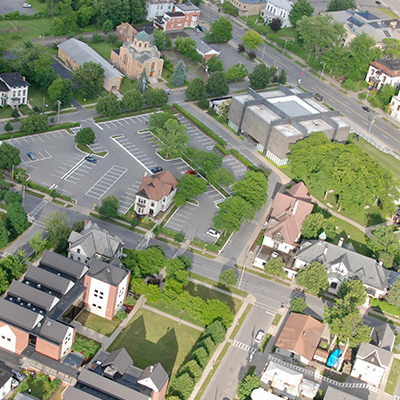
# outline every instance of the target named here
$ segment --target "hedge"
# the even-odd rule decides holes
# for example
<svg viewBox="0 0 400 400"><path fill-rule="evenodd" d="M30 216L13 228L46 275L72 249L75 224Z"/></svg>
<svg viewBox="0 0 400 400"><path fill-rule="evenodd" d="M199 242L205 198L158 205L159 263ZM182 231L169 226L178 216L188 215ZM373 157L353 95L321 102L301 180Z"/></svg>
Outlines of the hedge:
<svg viewBox="0 0 400 400"><path fill-rule="evenodd" d="M211 137L218 143L222 146L226 146L227 144L224 140L217 135L209 128L194 117L180 106L175 103L174 102L174 107L182 114L186 116L189 119L195 124L209 136Z"/></svg>
<svg viewBox="0 0 400 400"><path fill-rule="evenodd" d="M47 188L33 182L23 180L23 181L19 182L29 187L51 195L53 197L62 199L69 202L73 202L72 198L71 197L59 194L55 189L51 190Z"/></svg>
<svg viewBox="0 0 400 400"><path fill-rule="evenodd" d="M218 143L216 145L215 143L215 148L225 155L229 155L229 151L227 150L222 146Z"/></svg>

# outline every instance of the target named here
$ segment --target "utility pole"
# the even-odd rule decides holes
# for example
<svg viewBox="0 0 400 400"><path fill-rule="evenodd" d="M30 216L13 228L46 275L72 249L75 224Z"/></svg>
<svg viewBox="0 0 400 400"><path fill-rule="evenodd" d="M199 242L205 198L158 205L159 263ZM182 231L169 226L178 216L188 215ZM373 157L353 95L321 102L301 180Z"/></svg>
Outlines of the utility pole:
<svg viewBox="0 0 400 400"><path fill-rule="evenodd" d="M61 101L57 100L58 106L58 112L57 123L59 126L60 111L60 109Z"/></svg>
<svg viewBox="0 0 400 400"><path fill-rule="evenodd" d="M285 42L284 49L282 54L285 54L286 47L287 43L287 39L285 38L282 39L286 41Z"/></svg>
<svg viewBox="0 0 400 400"><path fill-rule="evenodd" d="M326 65L326 63L322 62L319 63L324 65L323 66L322 72L320 77L322 80L324 72Z"/></svg>

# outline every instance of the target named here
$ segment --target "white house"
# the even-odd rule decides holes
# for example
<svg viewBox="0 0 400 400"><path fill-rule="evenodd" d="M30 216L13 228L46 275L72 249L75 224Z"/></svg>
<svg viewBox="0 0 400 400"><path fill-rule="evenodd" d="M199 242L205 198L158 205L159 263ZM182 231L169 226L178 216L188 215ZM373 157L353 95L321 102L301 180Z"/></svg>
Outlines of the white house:
<svg viewBox="0 0 400 400"><path fill-rule="evenodd" d="M147 13L146 18L148 21L152 21L155 17L161 17L167 12L172 12L174 7L174 1L172 0L148 0L146 3L146 11Z"/></svg>
<svg viewBox="0 0 400 400"><path fill-rule="evenodd" d="M388 59L383 59L375 60L370 66L366 77L366 81L374 90L378 90L384 85L390 85L397 88L400 84L400 59Z"/></svg>
<svg viewBox="0 0 400 400"><path fill-rule="evenodd" d="M160 212L166 211L172 203L174 196L176 192L177 182L176 180L169 171L162 171L151 176L145 175L137 193L134 210L139 215L146 215L155 216Z"/></svg>
<svg viewBox="0 0 400 400"><path fill-rule="evenodd" d="M9 393L11 390L11 388L12 374L2 369L0 369L0 400L4 398L8 392Z"/></svg>
<svg viewBox="0 0 400 400"><path fill-rule="evenodd" d="M0 74L0 106L4 106L8 105L14 108L22 104L28 104L28 89L30 85L28 81L22 76L16 72L12 73L6 73Z"/></svg>
<svg viewBox="0 0 400 400"><path fill-rule="evenodd" d="M288 27L292 26L289 19L289 14L292 8L293 2L288 0L267 0L265 8L261 11L261 15L267 25L275 18L279 18L282 22L282 27Z"/></svg>
<svg viewBox="0 0 400 400"><path fill-rule="evenodd" d="M114 236L105 230L101 230L97 224L87 220L86 219L84 228L80 233L72 231L68 239L69 248L68 249L68 257L84 264L89 264L94 259L110 260L114 258L120 258L123 252L124 242L118 236Z"/></svg>
<svg viewBox="0 0 400 400"><path fill-rule="evenodd" d="M393 96L392 99L390 108L391 114L391 116L395 118L399 121L400 121L400 96Z"/></svg>
<svg viewBox="0 0 400 400"><path fill-rule="evenodd" d="M196 44L196 49L198 53L202 56L205 62L207 62L211 57L216 56L218 59L221 52L215 48L212 47L200 39L199 38L195 38Z"/></svg>
<svg viewBox="0 0 400 400"><path fill-rule="evenodd" d="M351 374L352 377L365 381L375 386L379 386L386 371L388 371L391 365L393 356L392 350L394 344L395 336L392 330L388 324L386 323L372 328L371 335L371 339L370 343L362 343L358 350L356 358Z"/></svg>

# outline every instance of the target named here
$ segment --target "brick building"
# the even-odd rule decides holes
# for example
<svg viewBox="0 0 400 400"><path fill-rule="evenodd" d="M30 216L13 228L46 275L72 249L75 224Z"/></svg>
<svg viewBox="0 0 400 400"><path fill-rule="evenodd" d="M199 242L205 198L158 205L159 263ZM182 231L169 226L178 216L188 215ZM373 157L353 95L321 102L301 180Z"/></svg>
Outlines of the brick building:
<svg viewBox="0 0 400 400"><path fill-rule="evenodd" d="M175 5L173 12L166 12L162 17L158 17L154 18L153 24L154 28L168 32L171 31L179 31L185 28L195 28L199 24L200 18L200 9L196 6L191 3L181 4Z"/></svg>

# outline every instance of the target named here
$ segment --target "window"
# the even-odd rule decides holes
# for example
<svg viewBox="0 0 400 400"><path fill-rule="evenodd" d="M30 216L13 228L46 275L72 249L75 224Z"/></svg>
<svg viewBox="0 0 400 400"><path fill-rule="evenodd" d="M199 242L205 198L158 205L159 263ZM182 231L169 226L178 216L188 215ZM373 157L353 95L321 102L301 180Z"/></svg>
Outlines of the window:
<svg viewBox="0 0 400 400"><path fill-rule="evenodd" d="M102 307L100 306L97 307L100 309L102 309Z"/></svg>
<svg viewBox="0 0 400 400"><path fill-rule="evenodd" d="M79 257L76 259L79 261L81 261L81 258Z"/></svg>
<svg viewBox="0 0 400 400"><path fill-rule="evenodd" d="M151 207L154 207L155 203L153 202L151 202Z"/></svg>
<svg viewBox="0 0 400 400"><path fill-rule="evenodd" d="M0 337L3 339L5 339L5 336L3 335Z"/></svg>
<svg viewBox="0 0 400 400"><path fill-rule="evenodd" d="M400 104L397 108L397 111L400 111Z"/></svg>
<svg viewBox="0 0 400 400"><path fill-rule="evenodd" d="M93 308L94 307L97 307L96 304L92 303Z"/></svg>
<svg viewBox="0 0 400 400"><path fill-rule="evenodd" d="M70 254L70 258L73 259L73 254Z"/></svg>
<svg viewBox="0 0 400 400"><path fill-rule="evenodd" d="M18 90L18 97L22 96L21 95L21 90Z"/></svg>
<svg viewBox="0 0 400 400"><path fill-rule="evenodd" d="M98 295L96 294L94 294L94 297L98 297Z"/></svg>
<svg viewBox="0 0 400 400"><path fill-rule="evenodd" d="M77 253L80 253L81 251L81 249L79 247L77 250Z"/></svg>
<svg viewBox="0 0 400 400"><path fill-rule="evenodd" d="M95 289L95 293L98 293L98 291L99 290Z"/></svg>
<svg viewBox="0 0 400 400"><path fill-rule="evenodd" d="M386 76L383 77L383 82L387 81L386 80Z"/></svg>
<svg viewBox="0 0 400 400"><path fill-rule="evenodd" d="M104 293L102 292L100 292L100 295L104 295Z"/></svg>
<svg viewBox="0 0 400 400"><path fill-rule="evenodd" d="M103 296L100 296L100 299L103 299Z"/></svg>

